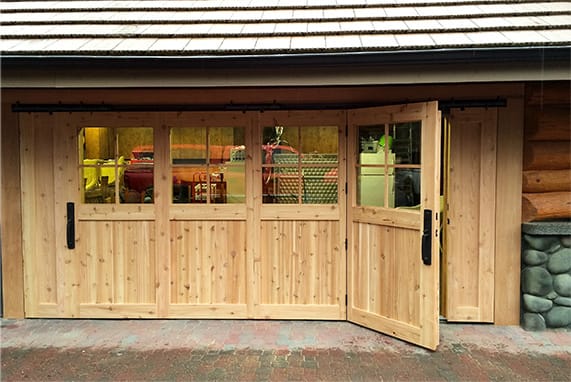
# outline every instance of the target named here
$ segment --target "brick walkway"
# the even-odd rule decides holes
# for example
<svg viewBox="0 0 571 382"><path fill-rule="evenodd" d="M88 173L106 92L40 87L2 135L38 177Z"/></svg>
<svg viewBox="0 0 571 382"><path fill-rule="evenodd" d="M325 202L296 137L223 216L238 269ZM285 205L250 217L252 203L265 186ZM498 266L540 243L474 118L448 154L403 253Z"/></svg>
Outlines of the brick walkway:
<svg viewBox="0 0 571 382"><path fill-rule="evenodd" d="M518 327L498 327L486 325L441 325L441 344L435 353L346 322L193 320L1 320L2 380L193 380L246 381L285 380L298 381L439 380L514 380L569 380L571 376L571 331L527 332Z"/></svg>

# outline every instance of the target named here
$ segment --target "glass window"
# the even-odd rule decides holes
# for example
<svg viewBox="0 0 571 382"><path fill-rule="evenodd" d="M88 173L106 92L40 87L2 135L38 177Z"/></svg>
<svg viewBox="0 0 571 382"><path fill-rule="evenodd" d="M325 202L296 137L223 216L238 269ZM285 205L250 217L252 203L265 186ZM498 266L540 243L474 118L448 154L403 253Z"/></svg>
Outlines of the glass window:
<svg viewBox="0 0 571 382"><path fill-rule="evenodd" d="M86 127L80 130L80 171L83 182L82 193L82 203L153 203L153 128L144 127L123 127L119 128L101 127Z"/></svg>
<svg viewBox="0 0 571 382"><path fill-rule="evenodd" d="M404 123L360 126L358 132L359 136L358 149L359 154L357 166L357 204L364 206L374 206L391 208L402 207L415 208L420 205L420 171L421 137L421 123L416 121Z"/></svg>
<svg viewBox="0 0 571 382"><path fill-rule="evenodd" d="M336 204L338 200L338 130L336 126L278 126L264 127L263 132L262 163L263 202L281 204Z"/></svg>
<svg viewBox="0 0 571 382"><path fill-rule="evenodd" d="M173 184L173 203L245 203L245 136L243 128L233 127L178 127L171 129L171 145L170 149Z"/></svg>

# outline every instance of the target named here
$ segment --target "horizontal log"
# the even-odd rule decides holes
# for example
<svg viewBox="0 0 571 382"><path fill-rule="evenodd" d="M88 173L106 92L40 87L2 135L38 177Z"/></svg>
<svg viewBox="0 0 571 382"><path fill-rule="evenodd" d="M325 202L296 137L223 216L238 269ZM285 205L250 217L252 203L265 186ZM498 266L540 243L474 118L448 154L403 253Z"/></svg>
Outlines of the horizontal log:
<svg viewBox="0 0 571 382"><path fill-rule="evenodd" d="M546 141L539 142L527 142L524 149L524 153L523 170L554 170L567 169L571 168L571 142L567 141L560 142Z"/></svg>
<svg viewBox="0 0 571 382"><path fill-rule="evenodd" d="M523 172L523 181L522 188L524 193L539 193L548 192L571 191L571 169L565 170L531 170Z"/></svg>
<svg viewBox="0 0 571 382"><path fill-rule="evenodd" d="M528 141L571 141L571 109L568 107L547 107L539 111L532 112L526 124L525 139Z"/></svg>
<svg viewBox="0 0 571 382"><path fill-rule="evenodd" d="M569 81L559 81L561 82L549 83L550 84L542 83L532 84L526 86L526 97L528 105L538 105L542 106L550 104L568 105L571 101L571 93L569 90Z"/></svg>
<svg viewBox="0 0 571 382"><path fill-rule="evenodd" d="M550 220L553 219L562 219L571 218L571 192L550 192L548 193L529 193L523 194L522 203L522 218L523 222Z"/></svg>

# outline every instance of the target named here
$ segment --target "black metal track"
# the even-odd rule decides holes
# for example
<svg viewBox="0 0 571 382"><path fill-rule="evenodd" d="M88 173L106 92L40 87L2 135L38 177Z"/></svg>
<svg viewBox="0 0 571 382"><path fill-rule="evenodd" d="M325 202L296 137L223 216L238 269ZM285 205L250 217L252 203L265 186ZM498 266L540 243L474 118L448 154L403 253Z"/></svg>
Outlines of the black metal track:
<svg viewBox="0 0 571 382"><path fill-rule="evenodd" d="M170 104L158 105L124 104L120 105L108 104L27 104L16 103L12 105L12 111L26 113L89 112L179 112L186 111L190 112L221 111L239 111L243 112L252 111L273 111L284 110L288 111L299 110L333 110L354 109L389 105L374 103L345 103L291 104L266 103L258 104ZM439 102L439 110L447 111L453 108L498 107L506 107L508 101L499 98L484 100L448 100ZM401 104L407 101L391 103L392 104Z"/></svg>

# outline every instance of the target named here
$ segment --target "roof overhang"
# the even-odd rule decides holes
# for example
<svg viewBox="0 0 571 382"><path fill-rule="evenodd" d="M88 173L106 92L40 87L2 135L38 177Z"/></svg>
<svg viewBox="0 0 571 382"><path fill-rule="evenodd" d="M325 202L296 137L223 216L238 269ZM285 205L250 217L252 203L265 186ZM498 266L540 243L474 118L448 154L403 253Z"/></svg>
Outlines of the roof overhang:
<svg viewBox="0 0 571 382"><path fill-rule="evenodd" d="M534 81L571 80L571 46L543 47L520 47L489 49L454 49L366 52L349 52L314 54L268 55L180 56L61 56L54 55L22 56L2 56L2 88L34 88L147 87L218 87L241 86L294 86L373 85Z"/></svg>

